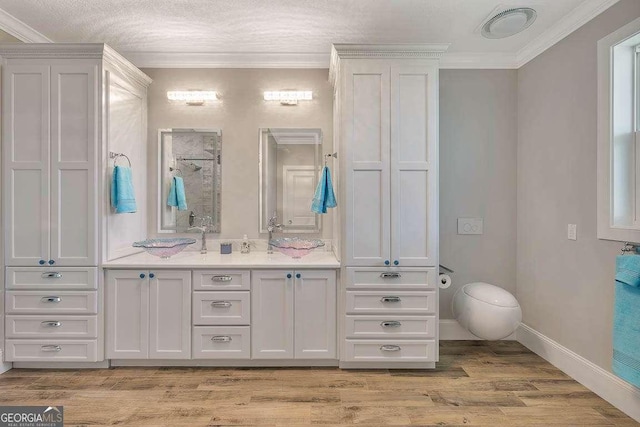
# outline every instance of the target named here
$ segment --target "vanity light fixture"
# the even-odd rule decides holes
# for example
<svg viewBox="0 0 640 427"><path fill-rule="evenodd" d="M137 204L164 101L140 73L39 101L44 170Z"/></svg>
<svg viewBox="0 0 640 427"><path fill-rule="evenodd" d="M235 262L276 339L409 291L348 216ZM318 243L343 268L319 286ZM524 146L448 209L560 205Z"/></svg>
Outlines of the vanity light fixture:
<svg viewBox="0 0 640 427"><path fill-rule="evenodd" d="M188 91L167 91L167 98L172 101L184 101L188 105L198 106L203 104L208 101L214 101L218 100L217 91L186 90Z"/></svg>
<svg viewBox="0 0 640 427"><path fill-rule="evenodd" d="M312 91L300 91L289 90L285 91L264 91L264 101L279 101L283 105L297 105L299 100L312 100L313 96Z"/></svg>

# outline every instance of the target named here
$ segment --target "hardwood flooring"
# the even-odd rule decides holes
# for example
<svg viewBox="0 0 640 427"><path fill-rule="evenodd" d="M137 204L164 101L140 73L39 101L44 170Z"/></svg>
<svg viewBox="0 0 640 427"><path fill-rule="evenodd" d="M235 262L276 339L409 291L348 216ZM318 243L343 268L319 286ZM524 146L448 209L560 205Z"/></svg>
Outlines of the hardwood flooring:
<svg viewBox="0 0 640 427"><path fill-rule="evenodd" d="M307 426L321 424L327 427L357 424L368 427L388 425L459 426L639 426L636 422L516 342L444 341L441 345L441 361L434 371L342 371L336 368L240 368L120 368L97 370L12 370L0 376L0 405L64 405L65 426L119 425L124 426L216 426L239 425L268 426Z"/></svg>

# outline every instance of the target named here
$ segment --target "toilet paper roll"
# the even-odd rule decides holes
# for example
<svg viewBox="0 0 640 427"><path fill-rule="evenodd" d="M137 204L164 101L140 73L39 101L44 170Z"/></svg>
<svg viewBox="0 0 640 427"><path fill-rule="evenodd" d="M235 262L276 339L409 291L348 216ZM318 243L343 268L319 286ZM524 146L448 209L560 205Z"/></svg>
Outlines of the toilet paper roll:
<svg viewBox="0 0 640 427"><path fill-rule="evenodd" d="M449 288L452 282L452 280L450 276L446 274L440 274L439 277L439 288L444 289Z"/></svg>

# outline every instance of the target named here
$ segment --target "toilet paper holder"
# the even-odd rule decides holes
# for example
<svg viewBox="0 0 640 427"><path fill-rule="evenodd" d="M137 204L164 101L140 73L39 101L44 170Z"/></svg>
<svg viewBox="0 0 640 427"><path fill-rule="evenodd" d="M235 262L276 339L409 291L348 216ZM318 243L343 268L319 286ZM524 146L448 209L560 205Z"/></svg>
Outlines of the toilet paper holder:
<svg viewBox="0 0 640 427"><path fill-rule="evenodd" d="M439 265L440 271L441 274L443 269L447 274L453 274L454 272L453 270L441 264Z"/></svg>

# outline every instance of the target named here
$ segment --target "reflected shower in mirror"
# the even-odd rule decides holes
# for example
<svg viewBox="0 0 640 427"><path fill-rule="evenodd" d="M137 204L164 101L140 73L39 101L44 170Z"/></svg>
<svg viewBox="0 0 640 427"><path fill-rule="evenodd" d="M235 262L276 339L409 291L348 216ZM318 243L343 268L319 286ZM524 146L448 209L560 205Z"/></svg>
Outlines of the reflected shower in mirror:
<svg viewBox="0 0 640 427"><path fill-rule="evenodd" d="M283 233L318 233L321 228L320 216L311 211L311 204L321 168L322 129L288 128L262 128L260 132L260 159L259 163L260 183L260 233L266 233L269 218L277 215L277 222L283 224Z"/></svg>
<svg viewBox="0 0 640 427"><path fill-rule="evenodd" d="M207 232L220 233L221 163L221 131L217 129L177 129L160 129L159 134L159 201L158 205L159 225L159 232L169 233L201 232L196 227L207 226Z"/></svg>

